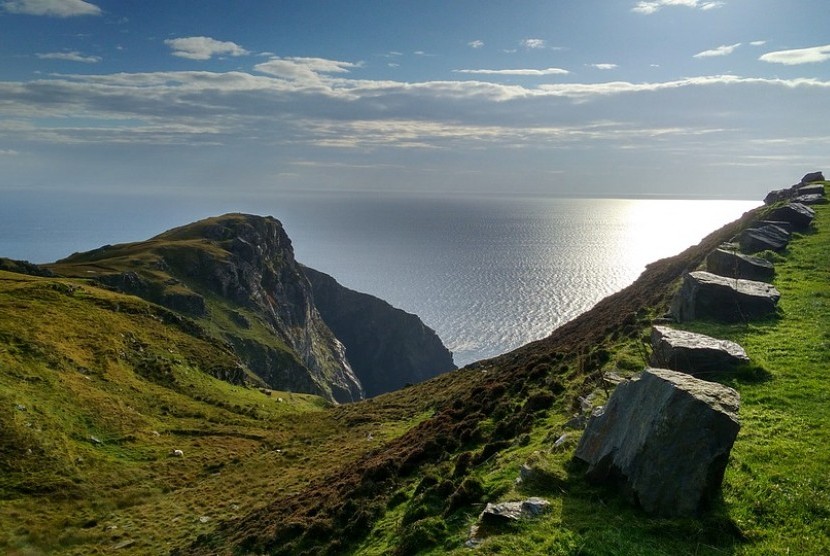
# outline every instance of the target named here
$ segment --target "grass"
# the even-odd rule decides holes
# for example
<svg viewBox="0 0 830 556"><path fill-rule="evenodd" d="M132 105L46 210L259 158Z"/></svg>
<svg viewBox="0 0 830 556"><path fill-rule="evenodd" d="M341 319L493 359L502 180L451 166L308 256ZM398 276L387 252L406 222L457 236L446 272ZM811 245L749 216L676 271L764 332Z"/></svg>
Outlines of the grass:
<svg viewBox="0 0 830 556"><path fill-rule="evenodd" d="M762 322L734 325L700 322L690 324L685 328L739 342L751 357L753 363L719 379L740 391L742 402L740 413L742 428L733 448L720 499L710 513L700 518L656 519L631 506L613 490L587 485L572 457L578 434L563 428L570 407L560 401L533 424L533 428L480 465L472 466L467 476L476 479L485 495L448 516L443 505L424 512L419 549L413 549L406 536L414 525L404 526L408 509L424 501L416 493L416 478L394 497L396 504L385 512L355 553L466 554L469 529L488 500L517 500L540 495L552 501L548 514L503 529L487 537L474 549L477 554L643 555L709 554L713 555L830 554L830 492L825 485L830 462L830 391L826 375L830 362L830 206L818 206L814 231L796 237L788 250L777 262L776 286L782 294L779 317ZM599 361L600 370L627 374L642 364L647 328L638 335L622 337L612 333L599 348L606 353ZM537 466L539 479L518 484L519 466L528 461ZM592 371L584 356L565 359L581 373ZM565 398L585 394L581 381L568 382ZM566 432L569 436L557 450L552 447L554 441ZM482 423L484 431L492 431L496 424L491 419ZM432 472L439 477L451 476L450 468ZM599 388L594 403L602 403L606 393ZM442 527L436 527L435 518L443 516Z"/></svg>
<svg viewBox="0 0 830 556"><path fill-rule="evenodd" d="M138 299L103 290L80 279L38 278L0 271L0 545L10 554L65 554L128 553L205 553L322 551L363 554L467 554L468 531L487 502L542 496L551 501L550 511L537 518L491 530L474 552L478 554L645 555L830 554L830 497L825 483L830 462L830 392L825 378L830 356L830 209L820 205L814 231L795 238L788 251L776 259L776 285L782 294L779 318L745 325L693 323L688 328L741 343L752 359L752 364L720 379L742 393L741 428L727 469L722 494L710 513L698 519L660 519L646 515L610 489L588 485L572 457L579 433L564 426L579 408L579 396L601 405L611 389L599 379L605 371L629 375L645 366L649 321L664 312L668 294L651 292L667 276L693 268L702 259L697 252L652 267L650 283L619 295L551 339L415 386L355 404L333 407L317 397L260 390L213 377L233 361L223 344L170 321L165 310ZM537 477L517 484L520 466L529 461L537 468ZM184 457L169 457L170 449L182 449ZM715 235L701 252L722 241ZM208 295L208 310L220 310Z"/></svg>
<svg viewBox="0 0 830 556"><path fill-rule="evenodd" d="M165 320L170 312L136 298L107 291L81 280L35 277L0 271L0 511L0 546L8 554L107 554L116 544L127 543L122 552L165 553L213 530L220 522L246 514L272 498L296 491L333 468L353 460L430 415L408 405L385 412L383 423L350 419L348 411L330 409L330 404L316 396L274 391L219 380L210 373L237 365L225 346L207 337L196 336ZM184 457L171 457L171 450L182 449Z"/></svg>

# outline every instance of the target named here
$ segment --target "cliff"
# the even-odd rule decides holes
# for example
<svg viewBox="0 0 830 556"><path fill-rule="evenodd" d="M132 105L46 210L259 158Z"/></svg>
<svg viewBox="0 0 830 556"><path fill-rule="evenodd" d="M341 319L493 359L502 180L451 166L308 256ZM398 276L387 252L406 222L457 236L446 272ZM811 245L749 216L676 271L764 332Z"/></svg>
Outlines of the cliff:
<svg viewBox="0 0 830 556"><path fill-rule="evenodd" d="M272 388L317 394L337 402L353 401L363 397L362 387L347 361L343 347L322 319L313 302L310 284L295 260L290 240L277 219L241 214L228 214L173 229L144 242L102 247L87 253L77 253L48 267L58 275L89 278L185 314L231 345L243 363Z"/></svg>
<svg viewBox="0 0 830 556"><path fill-rule="evenodd" d="M429 328L415 315L396 308L376 297L351 290L341 285L331 276L307 267L302 267L311 284L315 304L326 323L346 348L346 355L354 370L363 385L367 396L374 396L420 382L456 368L450 353L433 330Z"/></svg>

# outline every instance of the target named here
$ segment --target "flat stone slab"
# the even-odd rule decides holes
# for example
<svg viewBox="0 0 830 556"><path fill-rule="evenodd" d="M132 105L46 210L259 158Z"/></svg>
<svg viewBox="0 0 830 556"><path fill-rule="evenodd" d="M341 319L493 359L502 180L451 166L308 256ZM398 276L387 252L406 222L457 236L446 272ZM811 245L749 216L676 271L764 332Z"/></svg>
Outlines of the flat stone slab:
<svg viewBox="0 0 830 556"><path fill-rule="evenodd" d="M808 206L797 202L792 202L777 208L771 211L768 216L770 220L777 220L790 222L795 229L803 230L809 227L815 217L815 211Z"/></svg>
<svg viewBox="0 0 830 556"><path fill-rule="evenodd" d="M781 251L785 249L789 243L790 239L790 233L786 230L772 224L766 224L758 227L750 228L745 230L739 234L739 243L742 251L746 253L754 253L766 250Z"/></svg>
<svg viewBox="0 0 830 556"><path fill-rule="evenodd" d="M825 196L826 192L825 189L825 185L821 183L814 183L798 187L797 191L797 195L805 195L816 194L820 195Z"/></svg>
<svg viewBox="0 0 830 556"><path fill-rule="evenodd" d="M672 303L671 313L678 322L686 322L698 319L708 319L723 322L743 322L767 317L775 314L780 294L776 288L767 283L741 279L733 279L703 271L695 271L684 276L683 283Z"/></svg>
<svg viewBox="0 0 830 556"><path fill-rule="evenodd" d="M669 369L690 374L698 378L704 378L736 368L739 364L748 362L749 358L743 348L737 343L683 330L678 330L663 326L654 326L651 333L652 355L649 363L655 367Z"/></svg>
<svg viewBox="0 0 830 556"><path fill-rule="evenodd" d="M595 410L576 450L575 457L589 465L585 476L592 482L619 484L623 493L649 513L665 516L686 516L699 514L707 508L720 487L731 449L740 427L737 417L741 399L736 391L723 385L698 379L686 374L668 370L651 368L616 388L606 405Z"/></svg>
<svg viewBox="0 0 830 556"><path fill-rule="evenodd" d="M826 197L822 194L801 194L793 198L793 201L806 205L826 204L828 201Z"/></svg>
<svg viewBox="0 0 830 556"><path fill-rule="evenodd" d="M731 278L767 282L771 282L775 274L774 264L762 258L720 248L708 254L706 261L707 272Z"/></svg>

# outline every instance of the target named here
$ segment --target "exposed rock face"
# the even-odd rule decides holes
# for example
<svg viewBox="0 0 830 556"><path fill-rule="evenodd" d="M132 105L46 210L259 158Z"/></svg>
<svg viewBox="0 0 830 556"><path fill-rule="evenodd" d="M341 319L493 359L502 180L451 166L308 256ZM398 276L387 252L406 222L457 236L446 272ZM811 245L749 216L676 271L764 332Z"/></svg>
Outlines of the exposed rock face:
<svg viewBox="0 0 830 556"><path fill-rule="evenodd" d="M818 171L809 173L802 177L801 182L803 184L819 181L824 181L825 179L821 171Z"/></svg>
<svg viewBox="0 0 830 556"><path fill-rule="evenodd" d="M367 396L373 396L401 388L407 384L420 382L442 373L456 369L452 356L432 329L428 328L417 316L393 307L381 299L345 288L329 275L303 266L312 287L314 301L326 323L345 346L348 359L364 387Z"/></svg>
<svg viewBox="0 0 830 556"><path fill-rule="evenodd" d="M749 253L754 253L766 250L781 251L786 248L790 240L790 233L786 230L778 226L771 224L763 224L758 227L750 228L743 231L739 236L739 241L742 251Z"/></svg>
<svg viewBox="0 0 830 556"><path fill-rule="evenodd" d="M807 205L826 204L828 202L826 197L822 194L800 194L794 197L792 201Z"/></svg>
<svg viewBox="0 0 830 556"><path fill-rule="evenodd" d="M324 322L313 302L310 283L294 259L292 246L279 221L274 218L240 214L228 214L173 229L144 242L103 247L87 253L76 254L51 266L63 273L95 278L104 283L188 315L217 329L221 339L232 345L242 362L272 388L317 394L334 401L345 402L363 398L362 386L347 361L344 348Z"/></svg>
<svg viewBox="0 0 830 556"><path fill-rule="evenodd" d="M588 479L597 482L620 481L629 497L649 513L667 516L686 516L698 514L705 509L722 482L730 451L740 427L737 418L739 394L731 388L697 379L686 374L662 369L648 369L638 377L617 387L606 406L595 410L577 448L575 457L589 464L587 473Z"/></svg>
<svg viewBox="0 0 830 556"><path fill-rule="evenodd" d="M343 347L323 321L313 303L310 284L295 260L291 243L280 222L271 217L231 214L168 231L153 239L189 241L195 238L206 240L223 252L217 253L207 249L197 251L194 258L183 261L179 258L164 258L171 267L175 267L188 277L197 280L218 294L262 316L273 332L289 345L310 373L310 378L322 394L339 402L354 401L363 397L362 387L346 359ZM260 376L273 374L274 370L269 367L255 370ZM284 385L271 383L277 389Z"/></svg>
<svg viewBox="0 0 830 556"><path fill-rule="evenodd" d="M742 347L736 343L727 340L723 340L704 335L662 326L653 326L651 336L651 342L653 351L650 362L651 366L684 372L699 378L704 378L725 371L733 369L740 364L750 361Z"/></svg>
<svg viewBox="0 0 830 556"><path fill-rule="evenodd" d="M815 211L811 208L798 202L793 202L774 209L769 215L770 219L790 222L795 229L805 230L809 227L815 217Z"/></svg>
<svg viewBox="0 0 830 556"><path fill-rule="evenodd" d="M769 316L775 313L780 293L772 285L762 282L739 279L732 279L702 271L695 271L685 276L680 290L672 302L671 313L679 323L699 319L710 319L725 322L740 322Z"/></svg>
<svg viewBox="0 0 830 556"><path fill-rule="evenodd" d="M803 185L798 188L798 195L816 195L825 196L825 188L824 184L820 183L813 183L815 184Z"/></svg>
<svg viewBox="0 0 830 556"><path fill-rule="evenodd" d="M756 281L771 282L775 275L774 264L762 258L727 250L721 248L714 251L707 256L706 262L707 270L712 273L730 278L751 280Z"/></svg>
<svg viewBox="0 0 830 556"><path fill-rule="evenodd" d="M523 501L495 503L488 503L480 515L480 520L484 522L517 521L525 517L534 517L540 515L549 509L550 502L544 499L534 497Z"/></svg>

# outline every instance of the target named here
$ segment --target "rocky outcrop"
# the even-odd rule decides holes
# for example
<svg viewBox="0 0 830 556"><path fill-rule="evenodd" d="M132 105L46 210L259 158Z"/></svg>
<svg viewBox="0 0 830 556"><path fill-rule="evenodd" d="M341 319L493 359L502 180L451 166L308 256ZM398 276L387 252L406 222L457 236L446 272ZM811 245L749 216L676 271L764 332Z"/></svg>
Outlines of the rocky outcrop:
<svg viewBox="0 0 830 556"><path fill-rule="evenodd" d="M280 222L273 218L241 214L228 214L173 229L144 242L103 247L87 253L75 254L50 266L61 273L96 279L100 282L191 316L233 347L241 361L272 388L318 394L332 401L345 402L362 399L364 390L346 358L344 348L324 322L313 302L310 283L295 260L291 243Z"/></svg>
<svg viewBox="0 0 830 556"><path fill-rule="evenodd" d="M800 203L792 202L774 209L769 213L768 217L773 220L789 222L795 230L807 230L815 217L815 213L814 209Z"/></svg>
<svg viewBox="0 0 830 556"><path fill-rule="evenodd" d="M730 278L767 282L771 282L775 274L774 264L762 258L744 254L731 250L720 248L707 255L706 266L708 272Z"/></svg>
<svg viewBox="0 0 830 556"><path fill-rule="evenodd" d="M345 347L348 360L363 385L367 396L373 396L398 389L408 384L418 383L442 373L456 369L451 354L434 331L426 326L417 316L396 308L381 299L346 288L329 275L303 266L311 285L315 304L326 323Z"/></svg>
<svg viewBox="0 0 830 556"><path fill-rule="evenodd" d="M813 172L805 175L799 183L793 185L788 188L770 191L764 199L764 204L771 204L790 199L796 200L799 196L815 195L819 195L824 199L824 184L815 182L825 182L822 172Z"/></svg>
<svg viewBox="0 0 830 556"><path fill-rule="evenodd" d="M688 516L698 514L705 509L721 485L729 454L740 427L737 418L739 399L737 391L716 383L704 381L683 373L661 369L648 369L639 376L617 387L606 405L595 410L576 450L575 457L588 464L587 477L594 482L619 482L631 500L650 513L665 516Z"/></svg>
<svg viewBox="0 0 830 556"><path fill-rule="evenodd" d="M671 313L677 321L684 322L699 319L709 319L724 322L744 322L748 320L767 317L775 314L780 293L772 285L762 282L739 279L732 279L702 271L696 271L685 275L682 286L672 302Z"/></svg>
<svg viewBox="0 0 830 556"><path fill-rule="evenodd" d="M815 172L807 173L802 178L800 184L808 184L814 182L825 181L823 174L820 170Z"/></svg>
<svg viewBox="0 0 830 556"><path fill-rule="evenodd" d="M789 243L790 239L790 233L785 229L779 226L773 224L767 223L743 231L738 238L741 250L746 253L754 253L766 250L781 251L785 249Z"/></svg>
<svg viewBox="0 0 830 556"><path fill-rule="evenodd" d="M674 370L690 374L699 378L704 378L734 369L742 363L750 361L743 348L737 343L687 331L678 330L663 326L653 326L651 336L652 353L650 363L654 367Z"/></svg>

